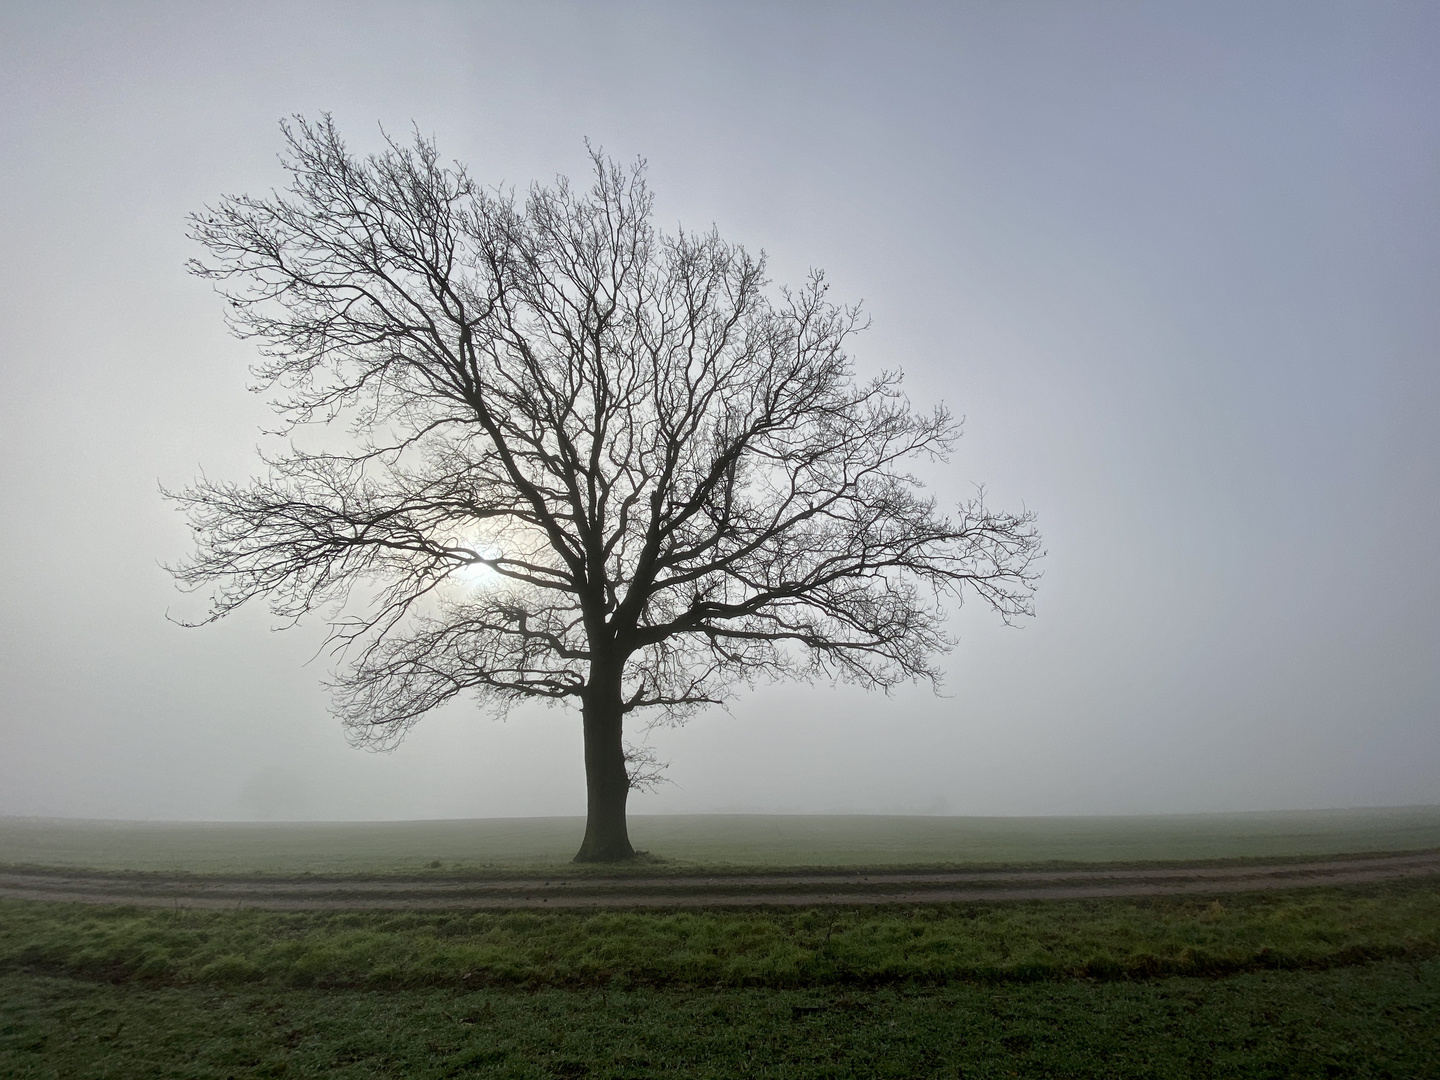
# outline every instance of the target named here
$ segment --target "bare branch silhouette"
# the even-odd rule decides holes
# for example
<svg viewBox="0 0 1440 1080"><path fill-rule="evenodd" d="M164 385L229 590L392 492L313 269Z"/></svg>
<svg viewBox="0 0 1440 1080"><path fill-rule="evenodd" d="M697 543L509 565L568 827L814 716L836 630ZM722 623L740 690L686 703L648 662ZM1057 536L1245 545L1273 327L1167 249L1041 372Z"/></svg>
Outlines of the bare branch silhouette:
<svg viewBox="0 0 1440 1080"><path fill-rule="evenodd" d="M482 189L420 136L362 160L351 156L329 118L285 124L290 189L266 198L230 197L192 217L192 233L209 255L191 266L226 296L233 332L259 343L256 382L272 391L284 429L349 432L323 453L297 446L267 462L268 476L243 485L205 480L171 496L191 515L198 550L173 572L183 584L213 589L212 620L260 597L284 620L326 611L344 660L334 684L338 712L358 740L392 744L421 715L462 693L503 706L530 697L580 703L585 734L590 819L579 859L627 857L625 717L634 710L676 721L759 677L844 679L872 689L940 677L935 658L949 648L941 602L975 595L1008 621L1030 614L1039 544L1032 514L992 511L980 493L947 516L907 469L916 458L945 458L960 430L946 410L913 411L894 372L858 381L845 349L863 323L859 309L833 304L819 272L795 290L768 291L764 261L712 233L657 232L641 162L626 170L592 150L593 184L582 192L563 179L525 195Z"/></svg>

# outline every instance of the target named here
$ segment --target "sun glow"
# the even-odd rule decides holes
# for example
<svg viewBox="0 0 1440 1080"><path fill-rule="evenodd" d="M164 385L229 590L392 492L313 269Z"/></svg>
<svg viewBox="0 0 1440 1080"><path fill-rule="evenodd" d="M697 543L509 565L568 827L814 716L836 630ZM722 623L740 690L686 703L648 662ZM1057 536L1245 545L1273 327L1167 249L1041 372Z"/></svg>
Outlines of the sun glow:
<svg viewBox="0 0 1440 1080"><path fill-rule="evenodd" d="M467 588L474 589L492 587L500 577L486 559L492 561L500 557L500 551L495 546L477 538L462 538L451 542L450 548L461 560L449 572L448 577L453 581Z"/></svg>

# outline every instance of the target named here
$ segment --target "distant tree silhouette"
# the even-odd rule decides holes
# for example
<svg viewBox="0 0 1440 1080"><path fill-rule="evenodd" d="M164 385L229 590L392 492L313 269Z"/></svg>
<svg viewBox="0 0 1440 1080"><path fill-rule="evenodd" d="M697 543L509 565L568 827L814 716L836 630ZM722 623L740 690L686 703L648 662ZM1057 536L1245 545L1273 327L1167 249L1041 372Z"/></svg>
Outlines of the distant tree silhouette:
<svg viewBox="0 0 1440 1080"><path fill-rule="evenodd" d="M421 137L360 160L349 153L329 117L283 124L291 184L283 195L230 197L192 217L192 235L209 254L191 270L220 284L234 332L261 345L255 378L274 393L284 432L315 428L332 436L323 452L307 443L266 461L268 476L242 484L204 480L170 496L190 514L198 548L172 571L184 585L213 588L209 622L260 596L286 621L321 611L342 659L333 684L337 711L357 740L392 745L421 715L466 692L502 708L527 697L579 703L583 724L589 819L577 861L629 858L626 794L642 777L628 767L623 727L631 712L674 721L762 677L839 678L872 688L939 678L933 659L948 648L940 601L975 594L1007 620L1030 614L1038 540L1031 513L994 513L977 497L945 517L906 469L907 460L945 455L959 432L947 411L913 412L895 372L858 382L844 348L861 323L858 309L831 304L819 272L798 289L768 292L764 261L712 233L657 232L641 163L626 170L593 151L593 186L533 186L524 198L480 187Z"/></svg>

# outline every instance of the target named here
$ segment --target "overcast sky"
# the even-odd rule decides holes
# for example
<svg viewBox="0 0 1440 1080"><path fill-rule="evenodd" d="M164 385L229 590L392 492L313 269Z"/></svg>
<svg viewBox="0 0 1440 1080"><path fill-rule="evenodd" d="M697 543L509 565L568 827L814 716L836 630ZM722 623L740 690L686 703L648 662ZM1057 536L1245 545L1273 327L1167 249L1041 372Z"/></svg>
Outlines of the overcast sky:
<svg viewBox="0 0 1440 1080"><path fill-rule="evenodd" d="M156 486L251 474L266 408L246 387L252 347L227 337L217 296L185 272L184 215L225 194L279 185L280 117L330 111L358 151L414 123L484 182L519 185L585 171L585 137L620 159L647 158L662 226L708 227L769 255L777 283L823 266L839 299L863 299L874 324L854 349L861 370L902 366L917 404L942 399L967 421L963 446L935 485L953 499L983 480L997 506L1037 510L1049 552L1034 621L1009 630L975 604L961 614L944 697L909 688L889 698L825 686L771 686L652 738L675 784L631 800L632 812L835 811L983 814L1122 813L1440 803L1440 7L1430 3L462 4L9 3L0 20L0 813L135 818L419 818L583 813L584 794L578 714L522 707L500 723L467 704L426 719L392 755L351 749L327 708L317 626L276 634L262 609L195 631L165 621L194 607L158 565L186 552L187 532Z"/></svg>

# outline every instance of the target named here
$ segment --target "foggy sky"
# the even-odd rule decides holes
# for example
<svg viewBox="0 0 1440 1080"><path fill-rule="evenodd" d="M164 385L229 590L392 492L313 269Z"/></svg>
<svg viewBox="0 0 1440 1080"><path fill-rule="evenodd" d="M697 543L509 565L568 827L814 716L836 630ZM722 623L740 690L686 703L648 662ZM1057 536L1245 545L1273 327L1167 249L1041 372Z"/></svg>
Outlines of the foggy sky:
<svg viewBox="0 0 1440 1080"><path fill-rule="evenodd" d="M145 818L416 818L583 813L579 714L536 706L497 722L467 703L425 719L393 755L351 749L327 709L317 626L277 634L260 608L199 631L166 621L202 610L158 565L186 553L187 531L156 486L251 475L268 411L246 388L253 347L227 337L217 296L185 273L184 215L221 196L281 184L279 118L329 110L360 152L414 123L487 184L584 175L586 136L618 159L648 158L660 225L707 228L769 254L777 283L823 266L839 300L863 300L874 324L853 350L862 371L901 366L918 405L941 399L966 419L966 438L934 488L953 502L984 481L997 507L1036 509L1049 553L1033 622L1011 631L975 604L958 615L944 698L908 688L888 698L827 686L762 687L677 729L651 733L675 784L631 801L632 812L797 811L1044 814L1301 808L1440 803L1440 9L1432 4L248 4L25 4L11 0L0 22L0 813Z"/></svg>

